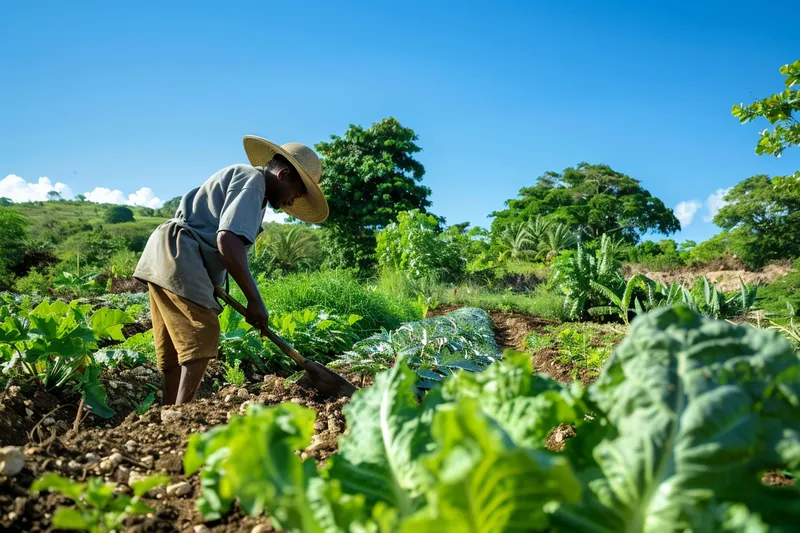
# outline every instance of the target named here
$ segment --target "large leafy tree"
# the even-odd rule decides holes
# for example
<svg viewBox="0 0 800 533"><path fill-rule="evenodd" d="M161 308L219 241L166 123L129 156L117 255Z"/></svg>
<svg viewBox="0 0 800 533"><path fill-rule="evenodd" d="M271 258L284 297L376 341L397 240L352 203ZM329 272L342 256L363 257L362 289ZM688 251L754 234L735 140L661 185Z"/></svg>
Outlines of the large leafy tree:
<svg viewBox="0 0 800 533"><path fill-rule="evenodd" d="M581 164L568 168L562 173L548 172L539 178L534 186L525 187L520 190L520 197L506 201L506 209L492 214L495 218L491 227L495 235L500 235L508 225L535 219L537 215L547 216L548 220L574 227L584 240L598 238L604 233L618 236L629 242L637 242L642 234L649 231L667 234L680 230L680 223L669 208L660 200L641 187L639 181L624 174L615 171L606 165Z"/></svg>
<svg viewBox="0 0 800 533"><path fill-rule="evenodd" d="M758 175L746 179L731 189L725 197L726 204L714 217L714 223L729 231L736 245L734 250L747 265L758 268L770 260L800 256L800 235L797 231L800 223L800 191L793 187L776 187L773 180L765 175Z"/></svg>
<svg viewBox="0 0 800 533"><path fill-rule="evenodd" d="M413 156L422 149L414 142L419 138L412 129L404 127L395 118L389 117L367 128L351 125L342 138L333 134L330 141L318 143L315 148L322 157L323 170L322 185L330 206L330 218L323 224L325 245L334 266L358 267L363 268L371 266L375 260L375 233L394 221L400 212L418 209L423 213L430 204L428 197L431 189L420 184L425 169Z"/></svg>

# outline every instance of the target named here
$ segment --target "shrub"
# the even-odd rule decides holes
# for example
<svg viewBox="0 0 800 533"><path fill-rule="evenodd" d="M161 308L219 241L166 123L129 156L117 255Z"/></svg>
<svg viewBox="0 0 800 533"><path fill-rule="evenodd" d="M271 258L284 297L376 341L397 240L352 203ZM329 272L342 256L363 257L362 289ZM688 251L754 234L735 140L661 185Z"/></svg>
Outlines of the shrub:
<svg viewBox="0 0 800 533"><path fill-rule="evenodd" d="M134 216L133 212L130 208L123 206L112 206L105 212L104 220L109 223L114 224L134 221Z"/></svg>
<svg viewBox="0 0 800 533"><path fill-rule="evenodd" d="M32 268L27 275L21 278L17 278L14 283L14 290L17 292L27 294L37 294L42 295L48 293L48 290L51 286L51 278L43 273L39 272L36 268Z"/></svg>
<svg viewBox="0 0 800 533"><path fill-rule="evenodd" d="M136 253L129 250L119 250L112 255L109 261L109 267L108 269L112 277L126 279L132 277L138 262L139 254Z"/></svg>

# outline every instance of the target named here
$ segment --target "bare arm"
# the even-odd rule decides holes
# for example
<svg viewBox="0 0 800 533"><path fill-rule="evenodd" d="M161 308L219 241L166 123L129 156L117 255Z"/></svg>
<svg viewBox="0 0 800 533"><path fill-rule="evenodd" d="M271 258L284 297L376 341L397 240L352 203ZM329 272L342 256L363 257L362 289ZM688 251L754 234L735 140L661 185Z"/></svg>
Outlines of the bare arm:
<svg viewBox="0 0 800 533"><path fill-rule="evenodd" d="M223 265L234 279L243 292L248 302L247 308L249 317L253 321L252 325L262 330L268 326L268 313L249 269L244 241L235 233L228 231L222 231L217 234L217 247L221 255Z"/></svg>

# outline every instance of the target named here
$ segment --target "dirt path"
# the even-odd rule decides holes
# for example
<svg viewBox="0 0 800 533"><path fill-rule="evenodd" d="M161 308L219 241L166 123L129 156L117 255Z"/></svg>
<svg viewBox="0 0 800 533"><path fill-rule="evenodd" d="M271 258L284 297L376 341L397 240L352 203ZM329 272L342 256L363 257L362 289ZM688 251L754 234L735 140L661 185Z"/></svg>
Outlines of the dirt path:
<svg viewBox="0 0 800 533"><path fill-rule="evenodd" d="M181 496L167 495L165 488L157 489L143 501L156 510L152 515L131 518L125 531L159 532L190 531L204 522L193 501L201 494L198 476L183 476L182 458L189 436L227 421L231 414L244 412L248 403L278 404L284 402L299 403L318 412L313 445L301 455L322 461L335 452L339 435L345 426L341 410L347 399L327 401L295 385L284 387L282 378L267 376L261 383L249 383L244 387L228 386L216 392L204 391L195 403L175 408L152 407L144 416L137 415L130 407L124 412L118 403L114 406L122 416L110 421L103 421L90 415L77 435L70 430L76 403L63 403L64 407L53 413L52 409L60 404L60 400L46 393L38 393L30 397L14 387L0 404L0 417L3 443L24 446L25 466L21 473L11 478L0 477L0 531L36 532L50 530L50 518L58 506L71 504L70 500L55 494L44 493L37 500L26 490L34 480L46 472L55 472L81 481L88 476L101 476L108 482L117 483L117 490L129 493L128 484L133 477L162 473L170 475L170 484L188 483L189 491ZM263 526L262 531L273 531L268 518L250 518L234 508L233 512L222 520L205 524L211 531L250 533L257 524ZM137 379L126 371L114 376L119 382ZM119 464L111 468L102 460L116 455ZM147 373L156 381L158 377L153 369Z"/></svg>

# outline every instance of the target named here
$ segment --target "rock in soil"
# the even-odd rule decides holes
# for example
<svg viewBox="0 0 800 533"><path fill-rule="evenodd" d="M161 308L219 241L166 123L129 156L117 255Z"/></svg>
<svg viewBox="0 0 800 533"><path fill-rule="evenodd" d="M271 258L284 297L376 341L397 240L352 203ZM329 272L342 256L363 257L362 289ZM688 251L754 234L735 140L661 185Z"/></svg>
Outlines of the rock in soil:
<svg viewBox="0 0 800 533"><path fill-rule="evenodd" d="M21 472L24 467L25 461L25 456L21 448L13 446L7 446L0 449L0 472L5 476L10 477L15 476Z"/></svg>
<svg viewBox="0 0 800 533"><path fill-rule="evenodd" d="M180 411L168 409L163 409L161 412L161 421L165 423L173 422L182 419L183 415Z"/></svg>
<svg viewBox="0 0 800 533"><path fill-rule="evenodd" d="M192 486L187 482L180 482L173 485L167 486L167 495L170 496L181 497L187 495L192 492Z"/></svg>

